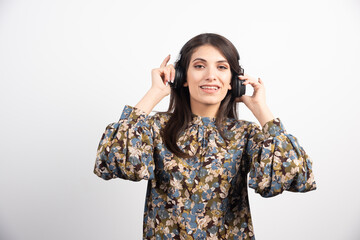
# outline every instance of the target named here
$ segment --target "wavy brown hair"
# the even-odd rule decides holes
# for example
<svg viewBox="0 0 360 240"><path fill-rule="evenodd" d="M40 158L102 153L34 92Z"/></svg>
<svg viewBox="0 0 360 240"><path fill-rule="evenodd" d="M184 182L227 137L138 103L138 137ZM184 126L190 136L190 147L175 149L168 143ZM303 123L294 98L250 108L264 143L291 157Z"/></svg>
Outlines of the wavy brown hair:
<svg viewBox="0 0 360 240"><path fill-rule="evenodd" d="M182 151L177 144L177 141L180 135L187 127L193 116L190 105L190 96L188 87L183 87L183 85L186 81L186 75L192 55L197 48L204 45L211 45L221 52L229 63L232 74L239 74L240 70L239 61L240 57L238 52L234 45L227 39L220 35L212 33L206 33L195 36L184 45L180 51L180 58L175 64L175 69L183 69L183 79L180 79L181 88L171 88L170 101L167 113L171 113L170 119L168 121L162 132L162 136L166 147L178 157L187 158L191 156ZM233 118L237 119L236 102L230 91L227 94L221 102L219 109L217 112L215 123L223 139L227 142L223 129L222 123L225 118Z"/></svg>

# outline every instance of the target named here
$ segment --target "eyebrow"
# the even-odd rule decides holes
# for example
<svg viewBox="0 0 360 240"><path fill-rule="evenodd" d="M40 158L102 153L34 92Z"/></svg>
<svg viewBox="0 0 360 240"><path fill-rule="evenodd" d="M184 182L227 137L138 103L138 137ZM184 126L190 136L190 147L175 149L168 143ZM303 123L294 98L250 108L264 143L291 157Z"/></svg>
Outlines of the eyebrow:
<svg viewBox="0 0 360 240"><path fill-rule="evenodd" d="M191 62L196 62L194 61L198 60L205 62L208 62L204 59L202 58L197 58L195 59ZM226 60L220 60L216 62L219 63L223 62L228 63Z"/></svg>

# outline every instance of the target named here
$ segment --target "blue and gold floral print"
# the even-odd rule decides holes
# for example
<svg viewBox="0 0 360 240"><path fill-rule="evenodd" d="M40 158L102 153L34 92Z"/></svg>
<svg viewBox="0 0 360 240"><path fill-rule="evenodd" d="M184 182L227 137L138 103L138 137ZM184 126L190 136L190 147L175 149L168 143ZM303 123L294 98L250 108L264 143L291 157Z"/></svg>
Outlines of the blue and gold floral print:
<svg viewBox="0 0 360 240"><path fill-rule="evenodd" d="M253 229L248 199L247 185L265 198L275 196L285 191L305 192L317 189L312 170L312 162L295 137L287 133L280 119L276 118L266 123L262 129L257 124L243 120L227 119L223 122L227 142L222 138L215 124L215 118L201 117L195 115L185 131L181 135L177 143L181 150L192 156L187 159L179 158L170 152L165 146L160 133L171 115L164 113L157 113L151 116L136 108L126 105L119 121L107 126L98 146L94 173L105 180L120 178L133 181L148 180L148 185L144 212L143 239L255 239Z"/></svg>

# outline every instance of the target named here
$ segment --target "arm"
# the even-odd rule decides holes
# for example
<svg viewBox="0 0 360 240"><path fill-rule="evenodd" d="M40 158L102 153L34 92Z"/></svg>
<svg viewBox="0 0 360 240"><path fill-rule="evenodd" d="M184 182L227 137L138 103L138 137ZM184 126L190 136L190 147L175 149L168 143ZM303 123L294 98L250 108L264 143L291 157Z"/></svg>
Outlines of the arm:
<svg viewBox="0 0 360 240"><path fill-rule="evenodd" d="M135 181L139 181L143 179L148 180L154 178L154 170L155 166L153 158L153 144L154 132L152 128L152 118L149 118L146 113L139 109L126 106L125 107L119 121L108 125L99 143L95 161L94 173L105 180L108 180L114 178L120 178Z"/></svg>
<svg viewBox="0 0 360 240"><path fill-rule="evenodd" d="M153 130L153 119L147 115L152 111L154 106L170 93L170 86L166 84L169 81L173 81L175 70L172 65L165 66L170 58L170 54L164 60L160 67L152 70L152 87L134 108L126 105L119 121L115 123L112 123L107 126L98 146L94 171L96 175L106 180L112 179L117 177L134 181L139 181L143 179L149 180L154 178L154 170L155 166L153 158L154 145L153 140L158 133Z"/></svg>
<svg viewBox="0 0 360 240"><path fill-rule="evenodd" d="M169 54L164 60L160 66L160 68L152 69L152 85L149 91L145 95L135 106L136 108L140 109L148 114L149 114L156 105L165 97L170 94L170 85L166 83L174 80L175 74L175 70L172 64L166 66L170 58Z"/></svg>
<svg viewBox="0 0 360 240"><path fill-rule="evenodd" d="M257 193L264 197L270 197L275 196L281 193L285 190L296 192L305 192L317 189L312 170L312 161L300 145L295 137L286 133L284 126L278 118L275 119L267 105L265 99L265 90L263 81L260 78L256 79L248 75L240 76L240 78L245 80L244 85L250 84L254 88L254 92L252 96L243 96L238 100L245 104L252 112L263 127L261 130L257 124L250 124L249 137L245 156L249 157L250 173L249 178L249 187L254 188Z"/></svg>
<svg viewBox="0 0 360 240"><path fill-rule="evenodd" d="M249 187L255 189L255 192L264 197L270 197L275 196L281 193L285 190L295 192L306 192L317 189L312 170L312 161L304 150L299 144L295 137L287 133L280 119L276 118L266 123L261 131L259 125L253 124L249 124L250 132L246 149L246 153L249 157L250 172L249 177Z"/></svg>

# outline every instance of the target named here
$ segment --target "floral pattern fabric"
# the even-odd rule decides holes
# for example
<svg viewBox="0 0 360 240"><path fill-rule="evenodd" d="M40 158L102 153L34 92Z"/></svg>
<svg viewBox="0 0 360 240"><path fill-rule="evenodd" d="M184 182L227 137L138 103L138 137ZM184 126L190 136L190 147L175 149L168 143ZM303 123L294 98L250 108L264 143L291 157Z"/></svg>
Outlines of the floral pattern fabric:
<svg viewBox="0 0 360 240"><path fill-rule="evenodd" d="M153 117L134 107L125 106L119 121L108 125L100 141L97 152L94 173L105 180L120 178L133 181L148 180L144 212L143 239L250 239L255 240L248 199L247 185L264 197L273 197L285 191L304 192L315 190L316 186L312 170L312 161L293 135L288 134L279 118L267 122L262 129L257 124L243 120L227 119L223 122L226 141L222 138L215 124L215 118L194 116L188 127L181 135L177 143L181 150L189 154L191 158L178 158L166 148L160 133L171 115L164 113L156 113Z"/></svg>

